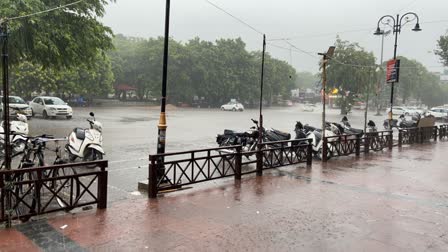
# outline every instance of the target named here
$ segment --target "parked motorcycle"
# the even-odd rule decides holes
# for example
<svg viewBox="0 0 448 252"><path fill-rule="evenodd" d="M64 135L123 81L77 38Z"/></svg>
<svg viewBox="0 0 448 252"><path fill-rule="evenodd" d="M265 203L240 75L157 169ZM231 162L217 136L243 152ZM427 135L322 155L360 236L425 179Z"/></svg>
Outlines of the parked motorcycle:
<svg viewBox="0 0 448 252"><path fill-rule="evenodd" d="M392 127L390 128L408 128L417 127L418 123L421 118L421 116L419 113L418 115L412 116L412 118L411 120L407 120L405 115L400 115L398 120L396 119L392 119L391 122ZM385 119L383 125L385 129L389 129L389 120L387 119Z"/></svg>
<svg viewBox="0 0 448 252"><path fill-rule="evenodd" d="M370 133L377 132L377 128L375 123L371 120L369 120L369 122L367 124L367 133Z"/></svg>
<svg viewBox="0 0 448 252"><path fill-rule="evenodd" d="M257 128L254 126L248 130L244 132L239 132L232 130L226 129L224 130L224 134L218 134L216 141L219 146L221 147L225 146L242 145L242 151L245 152L252 151L256 149L256 145L258 140L258 132Z"/></svg>
<svg viewBox="0 0 448 252"><path fill-rule="evenodd" d="M351 127L351 123L350 125L348 118L345 116L344 116L341 121L343 129L343 133L348 134L360 134L361 136L365 133L364 132L362 129L358 129Z"/></svg>
<svg viewBox="0 0 448 252"><path fill-rule="evenodd" d="M10 141L12 148L12 154L18 153L24 150L27 139L26 137L29 133L29 129L26 115L21 114L17 114L10 123ZM0 146L1 152L0 156L4 156L4 139L5 135L4 128L4 121L1 121L0 126Z"/></svg>
<svg viewBox="0 0 448 252"><path fill-rule="evenodd" d="M218 134L216 141L220 147L227 146L238 145L242 145L242 151L245 152L252 151L256 150L258 141L259 133L259 124L257 120L251 119L255 125L248 130L244 132L239 132L227 129L224 130L224 134ZM292 136L290 134L274 129L265 129L263 126L262 130L263 134L263 142L268 142L289 140Z"/></svg>
<svg viewBox="0 0 448 252"><path fill-rule="evenodd" d="M312 147L314 156L318 159L322 160L323 155L322 152L322 147L323 143L322 136L322 130L308 125L304 125L303 126L301 122L297 122L295 129L296 135L296 139L303 138L304 135L306 138L312 139ZM332 123L326 123L325 134L326 137L336 136L342 134L341 130L336 124ZM330 143L327 149L327 159L331 158L334 148Z"/></svg>
<svg viewBox="0 0 448 252"><path fill-rule="evenodd" d="M90 112L89 116L93 117L86 120L89 122L90 128L86 129L75 127L68 137L68 144L66 145L66 149L69 155L69 160L72 162L79 158L84 161L88 161L101 160L105 154L102 145L103 140L102 137L102 124L98 121L95 120L94 113Z"/></svg>

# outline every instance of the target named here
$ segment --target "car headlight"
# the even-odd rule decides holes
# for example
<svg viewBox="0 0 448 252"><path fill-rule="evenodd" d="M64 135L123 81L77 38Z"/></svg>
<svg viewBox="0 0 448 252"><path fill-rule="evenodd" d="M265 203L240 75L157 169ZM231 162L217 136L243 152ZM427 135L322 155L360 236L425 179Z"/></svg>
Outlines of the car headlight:
<svg viewBox="0 0 448 252"><path fill-rule="evenodd" d="M50 107L49 110L54 111L57 109L53 107Z"/></svg>

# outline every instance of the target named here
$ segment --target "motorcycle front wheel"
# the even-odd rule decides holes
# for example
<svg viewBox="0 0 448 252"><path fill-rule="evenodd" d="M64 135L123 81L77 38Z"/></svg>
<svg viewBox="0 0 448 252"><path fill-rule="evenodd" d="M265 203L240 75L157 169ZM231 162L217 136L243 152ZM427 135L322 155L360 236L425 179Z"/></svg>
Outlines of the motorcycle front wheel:
<svg viewBox="0 0 448 252"><path fill-rule="evenodd" d="M98 160L102 160L103 158L103 154L100 152L92 148L88 148L86 151L85 156L84 154L83 161L85 162L89 162ZM93 168L94 168L98 165L89 165L86 167Z"/></svg>

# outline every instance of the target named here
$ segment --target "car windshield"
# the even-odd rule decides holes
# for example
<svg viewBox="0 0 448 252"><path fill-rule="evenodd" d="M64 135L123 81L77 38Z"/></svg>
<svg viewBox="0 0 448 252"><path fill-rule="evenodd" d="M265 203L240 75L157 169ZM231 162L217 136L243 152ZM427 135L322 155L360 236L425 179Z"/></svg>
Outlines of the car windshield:
<svg viewBox="0 0 448 252"><path fill-rule="evenodd" d="M9 97L9 103L14 104L26 104L26 103L22 98L18 97Z"/></svg>
<svg viewBox="0 0 448 252"><path fill-rule="evenodd" d="M22 98L18 97L11 97L10 95L9 99L9 103L12 104L26 104L26 103ZM1 102L3 102L3 97L0 97Z"/></svg>
<svg viewBox="0 0 448 252"><path fill-rule="evenodd" d="M65 102L62 100L58 98L43 98L45 104L48 105L65 105Z"/></svg>

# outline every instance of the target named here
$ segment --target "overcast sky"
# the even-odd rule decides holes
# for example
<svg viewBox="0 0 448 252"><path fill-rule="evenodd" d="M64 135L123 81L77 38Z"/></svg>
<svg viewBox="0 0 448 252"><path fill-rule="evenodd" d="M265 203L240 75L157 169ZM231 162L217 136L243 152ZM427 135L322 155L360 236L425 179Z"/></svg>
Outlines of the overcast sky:
<svg viewBox="0 0 448 252"><path fill-rule="evenodd" d="M266 34L268 40L279 38L295 38L289 42L302 50L315 54L327 50L328 46L333 45L337 34L343 39L358 43L369 51L373 51L379 61L381 46L381 38L373 35L379 18L385 14L396 15L412 11L419 14L422 32L411 32L415 23L406 24L398 38L398 54L421 61L430 71L443 71L442 65L433 52L439 37L447 33L448 27L448 0L313 0L309 1L299 0L209 0ZM249 50L260 50L262 45L262 36L211 5L205 0L171 0L171 13L170 36L177 40L186 41L197 36L204 40L241 37L246 43ZM102 21L112 28L114 32L130 36L149 37L163 36L164 28L165 0L118 0L106 7L106 14ZM290 48L284 41L269 41L267 49L273 56L290 62L299 71L318 72L318 59L304 53L277 48L272 43L281 47ZM384 51L385 59L393 57L393 37L389 36L385 38Z"/></svg>

